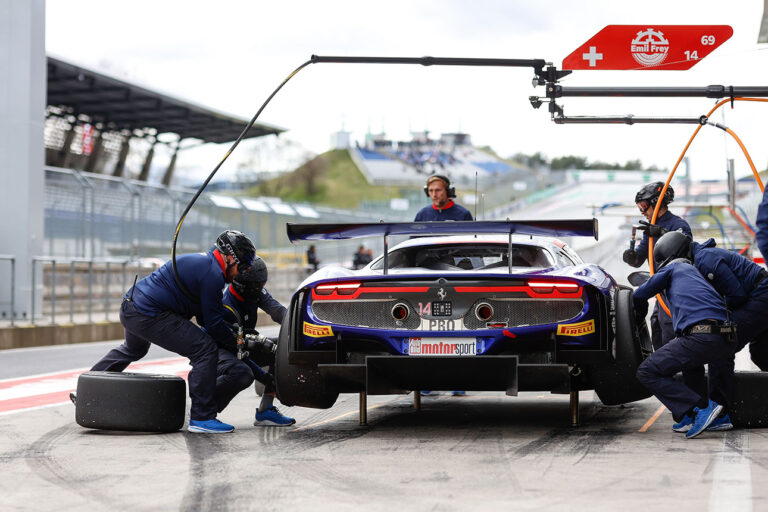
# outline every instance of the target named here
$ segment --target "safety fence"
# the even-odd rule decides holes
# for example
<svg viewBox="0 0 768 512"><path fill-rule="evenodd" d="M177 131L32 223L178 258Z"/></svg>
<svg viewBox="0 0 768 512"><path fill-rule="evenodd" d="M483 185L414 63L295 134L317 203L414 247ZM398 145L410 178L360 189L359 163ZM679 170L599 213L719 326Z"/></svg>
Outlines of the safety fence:
<svg viewBox="0 0 768 512"><path fill-rule="evenodd" d="M44 255L50 257L85 258L126 258L132 260L149 257L167 258L178 218L195 191L176 187L167 187L121 178L50 167L45 169L45 230ZM274 198L253 198L228 196L204 192L186 218L178 238L177 249L179 253L205 250L210 247L218 234L225 229L238 229L248 234L258 248L287 249L292 247L285 233L285 223L318 222L352 222L388 220L405 220L399 212L385 210L376 212L350 211L284 202Z"/></svg>

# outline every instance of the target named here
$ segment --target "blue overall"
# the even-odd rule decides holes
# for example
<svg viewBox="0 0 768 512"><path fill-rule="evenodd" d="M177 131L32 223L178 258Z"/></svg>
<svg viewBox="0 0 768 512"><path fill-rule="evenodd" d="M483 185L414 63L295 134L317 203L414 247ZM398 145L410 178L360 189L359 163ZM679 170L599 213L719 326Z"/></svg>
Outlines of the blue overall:
<svg viewBox="0 0 768 512"><path fill-rule="evenodd" d="M666 343L675 337L672 321L668 314L656 303L650 320L651 328L652 344L655 350L657 350ZM668 231L680 230L688 237L693 238L689 224L682 218L668 211L656 219L655 225ZM650 238L648 231L645 231L643 237L636 248L634 257L635 261L629 264L635 267L639 267L647 260L649 240Z"/></svg>
<svg viewBox="0 0 768 512"><path fill-rule="evenodd" d="M722 324L727 320L725 302L693 265L681 261L666 265L635 291L633 297L636 305L646 301L657 293L665 292L672 316L676 337L649 356L638 368L637 377L673 414L678 421L695 406L701 404L702 396L686 384L675 380L674 375L680 371L709 364L709 394L711 399L727 407L731 404L731 397L734 357L733 345L721 334L690 334L689 329L695 325L711 323Z"/></svg>
<svg viewBox="0 0 768 512"><path fill-rule="evenodd" d="M764 258L768 259L768 186L759 205L756 218L756 229L757 227L756 238L757 244L760 251Z"/></svg>
<svg viewBox="0 0 768 512"><path fill-rule="evenodd" d="M443 209L439 209L432 204L424 207L415 216L414 221L473 221L472 214L464 207L450 200Z"/></svg>
<svg viewBox="0 0 768 512"><path fill-rule="evenodd" d="M692 251L695 266L713 285L718 292L725 297L726 304L732 312L732 319L737 325L737 344L735 348L736 353L749 343L752 361L762 370L768 370L768 343L762 342L768 330L766 319L768 312L768 271L737 253L717 248L714 240L710 239L702 244L692 243Z"/></svg>
<svg viewBox="0 0 768 512"><path fill-rule="evenodd" d="M181 279L197 302L186 297L176 283L170 261L140 281L125 294L119 318L125 330L125 342L105 355L92 369L99 371L122 371L132 362L139 360L145 355L152 343L190 359L192 367L188 377L189 391L191 401L190 418L194 420L215 419L217 410L215 398L217 356L218 346L225 346L234 344L234 335L223 319L222 292L225 285L225 268L223 259L216 249L207 253L182 255L177 258L177 267ZM202 330L189 320L196 316L197 323L206 330Z"/></svg>
<svg viewBox="0 0 768 512"><path fill-rule="evenodd" d="M275 389L272 379L265 379L265 374L257 371L245 361L238 359L233 351L225 348L219 348L218 357L216 395L217 410L221 412L237 394L251 385L255 378L265 385L264 394L274 393ZM244 329L253 329L257 323L258 309L263 309L276 323L281 323L288 310L271 296L266 289L262 289L262 293L257 301L245 301L230 285L224 294L223 303L236 311L242 320ZM259 353L250 355L251 361L259 366L274 366L274 354ZM237 323L237 316L225 307L225 320L232 324Z"/></svg>

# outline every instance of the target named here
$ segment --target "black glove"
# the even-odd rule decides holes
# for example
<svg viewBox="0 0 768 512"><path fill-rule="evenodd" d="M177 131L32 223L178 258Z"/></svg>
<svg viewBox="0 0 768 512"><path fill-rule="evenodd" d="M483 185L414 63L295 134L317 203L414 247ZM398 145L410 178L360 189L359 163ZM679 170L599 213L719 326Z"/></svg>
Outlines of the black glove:
<svg viewBox="0 0 768 512"><path fill-rule="evenodd" d="M624 251L622 258L624 262L634 267L639 267L640 265L639 259L637 253L630 249Z"/></svg>
<svg viewBox="0 0 768 512"><path fill-rule="evenodd" d="M664 234L668 232L668 230L657 225L653 225L646 221L639 221L640 226L637 229L647 232L649 236L655 239L659 238Z"/></svg>

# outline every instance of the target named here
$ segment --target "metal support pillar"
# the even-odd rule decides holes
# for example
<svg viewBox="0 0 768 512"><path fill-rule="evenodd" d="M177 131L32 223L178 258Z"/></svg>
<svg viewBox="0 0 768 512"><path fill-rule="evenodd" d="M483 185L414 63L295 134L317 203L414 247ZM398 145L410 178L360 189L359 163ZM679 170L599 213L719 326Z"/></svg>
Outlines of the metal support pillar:
<svg viewBox="0 0 768 512"><path fill-rule="evenodd" d="M359 422L360 426L367 426L367 396L366 392L360 392L359 395Z"/></svg>
<svg viewBox="0 0 768 512"><path fill-rule="evenodd" d="M577 427L580 425L579 410L579 391L570 391L570 402L571 424L572 427Z"/></svg>
<svg viewBox="0 0 768 512"><path fill-rule="evenodd" d="M103 147L103 131L100 129L98 129L98 133L94 142L92 151L87 160L85 166L85 171L93 173L96 169L97 162L101 155ZM94 130L97 129L94 125Z"/></svg>
<svg viewBox="0 0 768 512"><path fill-rule="evenodd" d="M33 309L33 301L37 301L35 311L42 311L42 273L38 267L33 284L32 258L43 254L44 228L44 168L45 164L44 133L46 102L45 0L0 0L0 67L0 179L0 241L0 253L15 257L17 280L15 303L20 317L29 318ZM0 312L10 316L11 292L6 285L0 288Z"/></svg>
<svg viewBox="0 0 768 512"><path fill-rule="evenodd" d="M129 133L124 135L119 154L115 167L113 171L112 175L116 177L123 177L125 165L129 151L130 147L130 140L133 135Z"/></svg>
<svg viewBox="0 0 768 512"><path fill-rule="evenodd" d="M167 187L170 186L174 173L177 160L177 156L179 151L180 145L180 140L176 142L171 159L162 180L162 184Z"/></svg>
<svg viewBox="0 0 768 512"><path fill-rule="evenodd" d="M57 161L54 165L64 168L68 168L70 162L71 154L71 147L76 131L77 125L76 121L72 123L70 128L65 137L65 139L62 147L59 151Z"/></svg>
<svg viewBox="0 0 768 512"><path fill-rule="evenodd" d="M146 156L142 169L137 180L147 182L154 154L155 148L156 140L154 140Z"/></svg>

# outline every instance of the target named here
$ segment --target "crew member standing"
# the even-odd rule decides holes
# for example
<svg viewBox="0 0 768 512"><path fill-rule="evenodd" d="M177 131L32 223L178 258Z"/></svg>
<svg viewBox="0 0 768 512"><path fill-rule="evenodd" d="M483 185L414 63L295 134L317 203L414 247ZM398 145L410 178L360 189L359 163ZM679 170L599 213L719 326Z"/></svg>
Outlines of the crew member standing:
<svg viewBox="0 0 768 512"><path fill-rule="evenodd" d="M239 360L233 350L219 348L217 391L216 399L219 412L223 410L230 401L241 391L249 387L255 378L265 385L261 402L256 411L254 425L289 426L295 424L295 419L282 415L273 404L275 396L274 380L270 374L261 369L262 365L274 368L274 352L259 352L252 349L249 355L250 361ZM223 302L225 306L225 320L233 324L240 320L246 333L253 333L258 319L258 310L262 309L277 323L281 324L287 312L286 308L270 295L265 287L268 277L267 264L257 255L251 269L236 277L224 294Z"/></svg>
<svg viewBox="0 0 768 512"><path fill-rule="evenodd" d="M672 412L675 422L673 430L686 433L686 438L692 438L709 428L720 431L719 423L730 422L724 411L730 404L733 366L734 346L729 334L732 328L728 323L727 310L723 299L692 264L689 260L666 251L663 236L654 248L654 258L658 271L645 283L635 290L633 297L636 315L644 318L648 308L647 300L656 294L664 292L672 312L676 337L650 355L637 369L637 379L648 389ZM675 380L674 375L682 370L697 368L709 363L709 400L684 383Z"/></svg>
<svg viewBox="0 0 768 512"><path fill-rule="evenodd" d="M414 220L417 221L472 221L473 217L467 209L456 203L451 199L456 197L455 188L451 186L450 180L446 176L435 174L428 178L424 190L425 194L432 200L432 205L426 206L417 213ZM453 396L462 396L466 395L466 391L460 390L451 391ZM424 390L420 394L427 396L431 395L435 392Z"/></svg>
<svg viewBox="0 0 768 512"><path fill-rule="evenodd" d="M131 363L144 357L152 343L190 359L192 367L188 377L189 393L191 400L189 431L199 433L224 433L233 431L234 427L216 419L217 411L215 396L218 346L230 346L235 343L235 336L223 319L222 291L224 286L252 265L255 254L255 246L241 231L227 230L217 238L215 247L206 253L180 255L177 259L178 276L174 273L171 260L135 284L125 295L120 312L120 319L125 331L125 342L96 363L91 370L100 371L122 371ZM203 330L189 321L194 316Z"/></svg>
<svg viewBox="0 0 768 512"><path fill-rule="evenodd" d="M635 202L641 214L645 217L646 221L640 221L640 229L644 231L643 237L635 250L627 249L623 254L623 261L636 268L641 266L647 259L648 253L649 239L653 239L654 243L660 236L669 231L681 230L687 237L692 238L690 226L686 221L670 212L667 207L674 199L674 191L672 187L668 187L662 199L655 225L650 224L654 210L659 200L664 185L663 181L644 185L637 193L635 197ZM651 318L652 347L656 350L675 336L670 317L657 303L654 308Z"/></svg>
<svg viewBox="0 0 768 512"><path fill-rule="evenodd" d="M467 209L456 203L451 199L456 197L455 188L451 186L450 180L445 176L436 174L429 177L423 191L432 201L432 205L426 206L417 213L414 220L417 221L472 221L473 217Z"/></svg>

